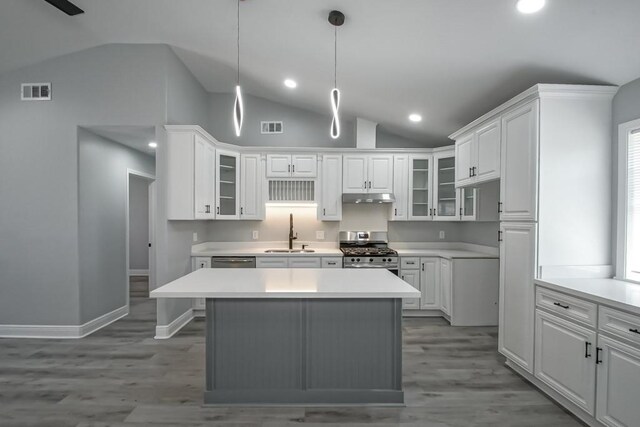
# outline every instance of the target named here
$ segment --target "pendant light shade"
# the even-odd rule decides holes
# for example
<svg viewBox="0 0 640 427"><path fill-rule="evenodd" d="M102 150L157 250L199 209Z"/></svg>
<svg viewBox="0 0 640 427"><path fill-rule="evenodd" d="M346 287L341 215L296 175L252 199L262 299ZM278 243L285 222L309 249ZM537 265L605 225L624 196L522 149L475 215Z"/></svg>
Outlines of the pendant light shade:
<svg viewBox="0 0 640 427"><path fill-rule="evenodd" d="M331 104L332 112L333 116L331 124L331 132L330 134L333 139L337 139L340 135L340 121L338 113L339 109L340 97L340 92L338 88L333 88L331 92Z"/></svg>
<svg viewBox="0 0 640 427"><path fill-rule="evenodd" d="M237 137L240 137L243 121L243 105L242 94L240 85L237 85L235 90L236 94L234 105L234 113L233 115L235 131Z"/></svg>
<svg viewBox="0 0 640 427"><path fill-rule="evenodd" d="M235 89L235 100L233 110L233 119L236 136L240 138L242 129L244 109L243 106L242 92L240 84L240 0L237 0L237 83Z"/></svg>
<svg viewBox="0 0 640 427"><path fill-rule="evenodd" d="M337 27L341 26L344 22L345 18L344 13L334 10L329 13L328 20L334 27L334 86L330 93L330 100L332 113L332 117L330 135L332 139L337 139L340 135L340 120L339 115L340 95L340 91L337 86Z"/></svg>

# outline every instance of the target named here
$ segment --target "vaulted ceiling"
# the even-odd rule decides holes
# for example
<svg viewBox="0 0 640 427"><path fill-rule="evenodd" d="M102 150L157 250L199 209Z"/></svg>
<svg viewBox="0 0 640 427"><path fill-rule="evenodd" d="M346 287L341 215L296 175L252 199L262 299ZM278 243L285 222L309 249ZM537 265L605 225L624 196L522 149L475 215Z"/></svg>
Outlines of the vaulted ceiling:
<svg viewBox="0 0 640 427"><path fill-rule="evenodd" d="M333 29L327 21L328 11L338 9L346 14L346 22L338 31L338 85L342 91L342 112L379 122L389 130L426 143L445 140L448 134L535 83L624 84L640 76L640 24L640 0L547 0L547 6L538 14L522 15L515 10L516 0L313 0L243 0L241 4L241 79L245 92L299 107L329 114L329 91L333 83ZM235 83L236 1L228 0L74 0L86 13L72 18L65 15L42 0L3 0L0 6L0 73L67 53L108 43L168 43L208 91L231 92ZM281 84L285 77L295 78L300 86L292 92ZM406 119L410 112L422 113L423 122L412 124Z"/></svg>

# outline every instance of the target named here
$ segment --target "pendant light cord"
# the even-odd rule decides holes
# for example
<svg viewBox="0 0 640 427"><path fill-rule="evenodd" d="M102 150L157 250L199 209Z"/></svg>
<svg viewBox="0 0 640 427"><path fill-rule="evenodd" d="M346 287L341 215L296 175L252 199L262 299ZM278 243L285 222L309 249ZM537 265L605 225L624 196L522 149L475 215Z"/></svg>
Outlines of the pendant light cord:
<svg viewBox="0 0 640 427"><path fill-rule="evenodd" d="M334 26L334 88L337 88L337 26Z"/></svg>
<svg viewBox="0 0 640 427"><path fill-rule="evenodd" d="M237 83L239 86L240 80L240 0L237 0Z"/></svg>

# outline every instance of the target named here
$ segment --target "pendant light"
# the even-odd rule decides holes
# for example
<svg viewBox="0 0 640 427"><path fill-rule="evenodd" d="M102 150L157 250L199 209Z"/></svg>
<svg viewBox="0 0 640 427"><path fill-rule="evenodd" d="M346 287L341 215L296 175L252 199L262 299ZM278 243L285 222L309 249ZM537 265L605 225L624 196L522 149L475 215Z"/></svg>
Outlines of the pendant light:
<svg viewBox="0 0 640 427"><path fill-rule="evenodd" d="M243 104L242 93L240 83L240 0L237 0L237 80L235 90L235 99L233 111L233 118L236 136L240 138L243 121Z"/></svg>
<svg viewBox="0 0 640 427"><path fill-rule="evenodd" d="M330 99L333 118L332 118L330 134L331 138L336 139L340 136L340 123L339 114L340 92L337 86L337 27L341 26L344 22L345 18L344 13L334 10L329 13L328 20L334 27L334 86L330 93Z"/></svg>

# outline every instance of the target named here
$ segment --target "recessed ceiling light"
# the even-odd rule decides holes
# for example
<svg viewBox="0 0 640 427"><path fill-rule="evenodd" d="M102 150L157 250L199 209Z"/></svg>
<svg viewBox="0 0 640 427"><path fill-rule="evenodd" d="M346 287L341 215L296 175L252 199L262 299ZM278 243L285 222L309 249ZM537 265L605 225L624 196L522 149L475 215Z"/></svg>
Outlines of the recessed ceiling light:
<svg viewBox="0 0 640 427"><path fill-rule="evenodd" d="M530 14L535 13L541 10L545 6L546 0L518 0L517 7L518 11L524 14Z"/></svg>
<svg viewBox="0 0 640 427"><path fill-rule="evenodd" d="M151 142L150 143L149 141L148 146L152 148L156 148L157 147L157 143L153 141Z"/></svg>
<svg viewBox="0 0 640 427"><path fill-rule="evenodd" d="M422 117L420 114L414 113L409 115L409 120L413 122L420 122L422 121Z"/></svg>
<svg viewBox="0 0 640 427"><path fill-rule="evenodd" d="M287 87L292 89L297 87L297 82L292 79L285 79L284 81L284 85Z"/></svg>

